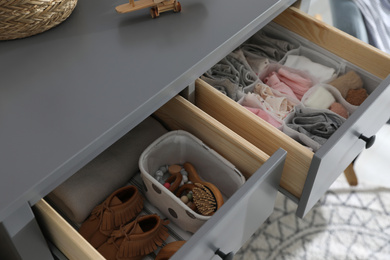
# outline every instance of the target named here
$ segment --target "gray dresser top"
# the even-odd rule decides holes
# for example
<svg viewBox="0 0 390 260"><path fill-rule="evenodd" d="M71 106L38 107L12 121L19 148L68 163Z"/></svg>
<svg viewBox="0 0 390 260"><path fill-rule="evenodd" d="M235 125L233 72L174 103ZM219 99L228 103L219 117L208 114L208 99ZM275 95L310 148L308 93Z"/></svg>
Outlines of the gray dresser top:
<svg viewBox="0 0 390 260"><path fill-rule="evenodd" d="M0 42L0 162L0 222L25 202L33 204L49 192L102 151L201 75L205 71L295 1L281 0L247 0L243 1L223 0L181 0L182 13L166 12L156 19L151 18L147 9L125 14L117 14L114 7L127 2L125 0L95 1L80 1L71 16L59 26L39 35L19 40Z"/></svg>

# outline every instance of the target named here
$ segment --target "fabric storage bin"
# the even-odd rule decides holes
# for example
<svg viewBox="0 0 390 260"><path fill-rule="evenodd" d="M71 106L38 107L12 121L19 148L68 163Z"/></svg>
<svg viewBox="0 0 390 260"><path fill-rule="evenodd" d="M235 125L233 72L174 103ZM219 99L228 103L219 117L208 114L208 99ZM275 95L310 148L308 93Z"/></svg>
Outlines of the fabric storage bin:
<svg viewBox="0 0 390 260"><path fill-rule="evenodd" d="M272 61L278 62L283 59L287 52L300 48L300 44L298 40L293 39L287 35L283 32L274 27L272 24L268 24L263 28L251 37L239 47L244 52L246 57L254 58L262 56L268 58ZM254 47L257 49L254 45L260 47L259 51L248 51Z"/></svg>
<svg viewBox="0 0 390 260"><path fill-rule="evenodd" d="M209 216L204 216L195 212L185 204L173 193L166 188L159 182L154 177L155 172L163 165L182 164L186 162L193 164L201 178L215 185L221 192L225 201L236 192L245 181L244 176L229 162L216 152L208 147L200 140L188 132L180 130L176 130L168 133L155 140L141 155L139 161L139 166L145 186L147 199L174 223L184 230L194 233L206 221L211 217Z"/></svg>

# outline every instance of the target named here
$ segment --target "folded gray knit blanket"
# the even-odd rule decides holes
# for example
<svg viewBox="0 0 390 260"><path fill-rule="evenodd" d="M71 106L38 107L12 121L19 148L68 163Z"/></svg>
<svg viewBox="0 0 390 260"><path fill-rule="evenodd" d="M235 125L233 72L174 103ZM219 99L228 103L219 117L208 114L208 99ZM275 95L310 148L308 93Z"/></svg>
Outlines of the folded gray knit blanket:
<svg viewBox="0 0 390 260"><path fill-rule="evenodd" d="M314 112L304 112L299 108L296 109L295 115L287 126L296 131L300 133L304 134L321 145L323 145L327 140L341 125L346 120L335 113L323 111Z"/></svg>

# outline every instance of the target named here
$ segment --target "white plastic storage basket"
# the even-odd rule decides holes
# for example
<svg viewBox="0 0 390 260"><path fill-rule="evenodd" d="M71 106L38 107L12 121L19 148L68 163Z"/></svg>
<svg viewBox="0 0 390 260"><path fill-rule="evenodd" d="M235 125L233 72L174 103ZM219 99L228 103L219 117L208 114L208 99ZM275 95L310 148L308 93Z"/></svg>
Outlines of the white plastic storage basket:
<svg viewBox="0 0 390 260"><path fill-rule="evenodd" d="M194 233L206 221L211 217L209 216L204 216L195 212L159 182L155 178L156 171L163 165L182 164L189 162L195 167L200 178L215 185L221 192L225 201L236 191L238 190L245 181L243 175L229 162L216 152L208 147L200 140L186 131L179 130L169 132L156 140L142 153L139 162L139 167L141 172L141 176L145 185L145 192L147 199L174 223L184 230Z"/></svg>

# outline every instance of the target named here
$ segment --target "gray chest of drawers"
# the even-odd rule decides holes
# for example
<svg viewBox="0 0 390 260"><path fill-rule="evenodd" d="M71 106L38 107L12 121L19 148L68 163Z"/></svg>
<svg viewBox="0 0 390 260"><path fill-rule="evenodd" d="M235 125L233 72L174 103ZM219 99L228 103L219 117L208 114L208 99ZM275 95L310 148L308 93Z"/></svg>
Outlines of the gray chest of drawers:
<svg viewBox="0 0 390 260"><path fill-rule="evenodd" d="M182 13L163 13L159 19L151 19L147 10L122 15L116 14L114 8L123 1L109 1L79 2L72 15L62 24L42 34L20 40L0 42L0 102L1 136L0 229L2 241L1 254L8 258L39 259L50 258L46 245L36 224L30 207L97 155L190 84L206 70L294 2L289 0L243 1L218 1L189 0L182 3Z"/></svg>
<svg viewBox="0 0 390 260"><path fill-rule="evenodd" d="M152 113L162 114L181 100L169 101L188 86L193 86L199 76L269 22L294 2L286 0L246 1L199 1L189 0L182 3L182 13L163 13L159 19L151 19L147 10L122 15L116 14L114 8L123 2L115 1L80 2L69 19L58 27L40 35L25 39L0 43L0 122L1 154L0 211L0 239L5 242L0 245L1 258L43 259L52 257L31 210L42 198ZM196 86L199 99L197 106L229 128L229 138L241 140L233 134L238 134L256 146L259 139L246 130L247 126L274 137L275 143L264 151L272 156L257 172L256 163L252 165L253 176L244 188L249 192L239 191L222 211L198 232L176 257L197 257L200 249L208 259L222 244L224 252L235 251L242 239L212 238L219 232L225 231L227 235L239 233L246 237L253 231L253 215L234 215L234 210L242 212L247 202L256 203L267 209L262 216L254 206L250 211L258 216L261 223L272 209L272 200L277 188L282 165L286 159L280 190L298 202L297 214L303 216L326 190L342 171L364 147L364 142L359 139L360 134L371 136L387 121L388 114L379 112L389 110L389 77L370 93L370 97L345 125L316 153L307 153L304 149L257 122L247 121L244 130L228 122L217 104L224 104L224 111L235 113L242 119L247 116L223 98L214 106L202 97L207 89ZM279 24L351 63L382 79L389 74L390 57L294 10L288 10L275 20ZM185 121L172 123L202 135L203 129L198 129ZM233 218L243 225L224 229ZM215 129L222 127L210 121ZM210 229L215 233L206 239ZM199 112L201 120L208 117ZM290 165L303 165L303 169ZM75 242L74 237L70 236L70 242ZM306 7L309 1L303 1Z"/></svg>

